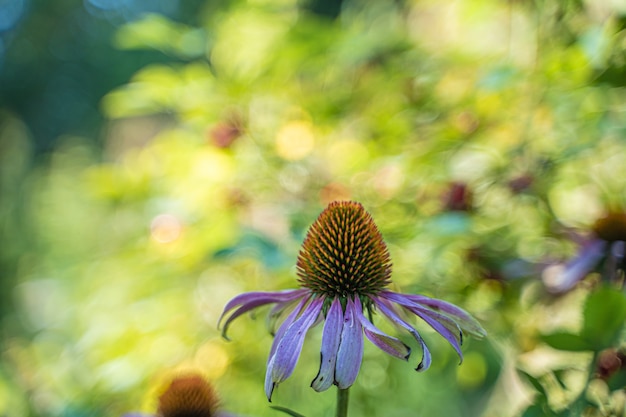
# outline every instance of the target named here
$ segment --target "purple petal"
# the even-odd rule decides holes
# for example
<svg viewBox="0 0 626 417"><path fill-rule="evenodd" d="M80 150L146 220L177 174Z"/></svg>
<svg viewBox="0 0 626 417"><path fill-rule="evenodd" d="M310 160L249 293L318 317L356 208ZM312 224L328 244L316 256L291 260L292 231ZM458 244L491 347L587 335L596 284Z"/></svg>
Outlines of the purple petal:
<svg viewBox="0 0 626 417"><path fill-rule="evenodd" d="M271 379L271 383L266 379L266 394L270 402L272 393L277 384L281 383L291 375L299 358L305 337L309 329L315 322L321 310L323 300L319 298L314 300L305 308L301 316L288 327L280 339L274 353L269 362L267 371Z"/></svg>
<svg viewBox="0 0 626 417"><path fill-rule="evenodd" d="M410 311L419 316L422 320L426 321L429 325L447 340L456 351L460 359L460 364L463 360L463 355L460 346L462 342L462 333L460 328L450 318L423 307L414 307L409 309Z"/></svg>
<svg viewBox="0 0 626 417"><path fill-rule="evenodd" d="M478 321L467 312L461 308L455 305L445 301L432 298L422 295L405 295L406 298L417 303L428 307L447 316L456 322L461 328L466 333L477 338L481 338L486 336L486 332L482 327Z"/></svg>
<svg viewBox="0 0 626 417"><path fill-rule="evenodd" d="M551 269L545 269L543 276L544 282L550 291L557 292L563 292L567 291L594 269L597 264L605 255L607 247L607 242L599 239L594 239L589 241L581 247L576 257L564 265L562 270L552 275L550 273Z"/></svg>
<svg viewBox="0 0 626 417"><path fill-rule="evenodd" d="M229 325L235 319L245 313L253 309L266 304L275 303L287 303L296 300L306 294L308 290L288 290L276 292L250 292L241 294L235 297L227 303L222 314L218 320L218 329L225 315L236 307L240 306L226 321L223 325L222 336L227 339L226 333Z"/></svg>
<svg viewBox="0 0 626 417"><path fill-rule="evenodd" d="M289 327L295 320L301 311L304 306L310 301L310 296L302 299L296 307L287 317L283 322L276 333L270 351L268 358L268 364L275 352L278 345L282 339L285 333Z"/></svg>
<svg viewBox="0 0 626 417"><path fill-rule="evenodd" d="M411 352L410 348L400 340L385 334L369 321L363 314L360 302L355 302L355 312L359 321L363 327L365 335L373 344L385 352L400 359L408 360Z"/></svg>
<svg viewBox="0 0 626 417"><path fill-rule="evenodd" d="M264 386L269 399L273 390L275 385L272 379L273 358L277 348L287 330L295 320L305 304L309 301L309 297L302 299L298 305L283 322L275 335L268 357L267 367Z"/></svg>
<svg viewBox="0 0 626 417"><path fill-rule="evenodd" d="M283 302L279 303L276 303L272 308L268 314L266 318L266 324L269 332L272 336L276 336L277 328L278 324L283 314L288 308L292 303L288 302L284 303Z"/></svg>
<svg viewBox="0 0 626 417"><path fill-rule="evenodd" d="M448 341L458 354L462 363L463 357L460 346L461 338L461 331L457 324L450 318L411 301L406 295L390 292L386 292L381 296L402 306L417 315L428 324Z"/></svg>
<svg viewBox="0 0 626 417"><path fill-rule="evenodd" d="M335 297L328 311L323 331L322 340L320 366L319 372L310 385L315 391L320 392L326 390L333 384L334 380L335 367L338 350L340 343L343 324L343 314L340 300Z"/></svg>
<svg viewBox="0 0 626 417"><path fill-rule="evenodd" d="M391 304L386 300L382 298L372 297L376 305L384 315L390 319L395 324L409 331L418 342L422 349L422 358L416 369L418 371L425 371L430 367L432 360L431 354L427 346L417 330L398 316L398 315L394 310Z"/></svg>
<svg viewBox="0 0 626 417"><path fill-rule="evenodd" d="M340 344L338 349L335 373L335 382L340 389L345 389L351 386L354 382L358 374L362 360L363 354L363 336L362 327L357 317L357 315L355 303L361 303L358 300L354 301L349 297L344 315Z"/></svg>

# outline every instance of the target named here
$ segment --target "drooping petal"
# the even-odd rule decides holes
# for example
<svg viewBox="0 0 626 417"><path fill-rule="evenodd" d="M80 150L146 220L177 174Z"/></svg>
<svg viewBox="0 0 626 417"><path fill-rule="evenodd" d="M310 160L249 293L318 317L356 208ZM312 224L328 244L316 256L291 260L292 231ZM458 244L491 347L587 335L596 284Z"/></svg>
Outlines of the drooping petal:
<svg viewBox="0 0 626 417"><path fill-rule="evenodd" d="M304 296L308 291L299 289L297 290L288 290L276 292L250 292L241 294L235 297L227 303L222 314L218 320L218 328L222 326L222 336L227 339L226 335L228 327L233 320L245 313L260 306L272 303L288 303ZM221 323L227 313L237 307L241 306L225 321L223 325Z"/></svg>
<svg viewBox="0 0 626 417"><path fill-rule="evenodd" d="M420 305L410 300L406 295L390 292L386 292L381 296L402 306L418 316L432 327L436 331L446 339L456 351L462 363L463 357L460 346L462 338L459 326L451 319L441 314Z"/></svg>
<svg viewBox="0 0 626 417"><path fill-rule="evenodd" d="M376 346L385 352L400 359L408 360L411 350L408 346L398 339L387 335L370 322L363 314L362 307L360 302L355 302L355 312L367 338Z"/></svg>
<svg viewBox="0 0 626 417"><path fill-rule="evenodd" d="M462 333L460 328L449 318L443 315L422 307L409 308L410 311L417 315L426 322L436 331L446 339L455 350L460 358L461 363L463 360L463 355L460 346L462 342Z"/></svg>
<svg viewBox="0 0 626 417"><path fill-rule="evenodd" d="M621 271L626 265L624 262L624 258L626 257L626 242L622 241L617 241L610 244L609 251L609 255L605 263L604 267L606 272L605 276L612 282L618 280L618 277L621 273Z"/></svg>
<svg viewBox="0 0 626 417"><path fill-rule="evenodd" d="M339 299L335 298L330 307L327 314L322 337L322 343L320 355L320 368L318 374L312 382L311 386L315 391L320 392L326 390L333 384L334 380L335 368L341 337L343 322L343 313L341 303Z"/></svg>
<svg viewBox="0 0 626 417"><path fill-rule="evenodd" d="M432 298L422 295L405 295L410 300L423 305L448 316L458 324L464 332L477 338L481 338L486 336L486 332L477 320L467 312L461 308L455 305L445 301Z"/></svg>
<svg viewBox="0 0 626 417"><path fill-rule="evenodd" d="M300 317L291 323L282 336L275 349L275 353L271 356L267 371L270 378L270 382L266 382L266 394L270 402L272 393L277 384L281 383L291 375L299 358L305 337L309 329L316 321L317 317L320 313L323 301L319 298L312 301L309 305L305 307Z"/></svg>
<svg viewBox="0 0 626 417"><path fill-rule="evenodd" d="M275 304L267 315L266 320L267 329L272 336L276 336L277 328L278 324L285 311L292 305L292 302L281 302Z"/></svg>
<svg viewBox="0 0 626 417"><path fill-rule="evenodd" d="M580 249L576 257L571 260L564 265L554 265L544 271L542 278L547 288L551 291L558 293L564 292L570 290L578 282L591 272L601 259L605 256L608 243L600 239L593 239L584 244Z"/></svg>
<svg viewBox="0 0 626 417"><path fill-rule="evenodd" d="M385 316L398 326L403 328L410 332L420 345L422 350L422 357L416 369L418 371L425 371L430 367L432 360L431 354L427 346L419 333L416 329L401 318L394 310L391 304L386 299L375 297L371 297L375 304Z"/></svg>
<svg viewBox="0 0 626 417"><path fill-rule="evenodd" d="M363 336L362 327L357 317L355 303L360 303L359 299L355 300L348 298L343 320L343 325L340 344L338 350L335 371L335 383L341 389L345 389L351 386L354 382L358 374L362 360L363 354Z"/></svg>
<svg viewBox="0 0 626 417"><path fill-rule="evenodd" d="M266 394L270 398L275 385L272 379L273 358L277 348L287 330L295 320L301 311L305 304L309 301L309 297L303 298L294 310L293 310L283 322L279 328L274 338L268 357L264 386Z"/></svg>
<svg viewBox="0 0 626 417"><path fill-rule="evenodd" d="M305 297L300 301L296 307L285 319L282 323L275 335L270 351L268 358L268 364L275 352L278 345L282 339L285 333L301 312L303 307L310 301L310 297Z"/></svg>

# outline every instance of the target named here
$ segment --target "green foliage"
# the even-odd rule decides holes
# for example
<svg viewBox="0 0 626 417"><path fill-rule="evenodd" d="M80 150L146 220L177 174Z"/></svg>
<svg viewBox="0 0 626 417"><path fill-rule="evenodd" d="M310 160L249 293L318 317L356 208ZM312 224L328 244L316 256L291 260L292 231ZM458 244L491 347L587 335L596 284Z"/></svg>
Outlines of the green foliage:
<svg viewBox="0 0 626 417"><path fill-rule="evenodd" d="M565 332L558 332L542 336L542 340L555 349L570 351L593 351L598 352L606 348L613 346L623 330L624 322L626 318L626 299L622 292L608 287L602 287L588 296L583 309L583 324L579 335Z"/></svg>
<svg viewBox="0 0 626 417"><path fill-rule="evenodd" d="M555 349L567 351L589 351L593 350L594 345L585 338L575 334L564 332L559 332L541 336L543 341Z"/></svg>
<svg viewBox="0 0 626 417"><path fill-rule="evenodd" d="M277 410L285 414L289 415L293 417L304 417L304 416L294 411L284 407L276 406L271 406L270 408Z"/></svg>
<svg viewBox="0 0 626 417"><path fill-rule="evenodd" d="M622 292L611 288L602 288L592 293L591 293L586 301L583 312L584 317L583 326L581 333L581 337L589 343L593 350L598 351L613 345L623 328L626 317L626 300Z"/></svg>

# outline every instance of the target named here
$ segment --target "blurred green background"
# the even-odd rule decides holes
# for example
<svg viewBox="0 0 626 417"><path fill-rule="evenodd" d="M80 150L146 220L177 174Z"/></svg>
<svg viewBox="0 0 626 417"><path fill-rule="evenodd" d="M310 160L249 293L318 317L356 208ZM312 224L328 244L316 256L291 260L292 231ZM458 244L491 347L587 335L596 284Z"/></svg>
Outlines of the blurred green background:
<svg viewBox="0 0 626 417"><path fill-rule="evenodd" d="M425 373L415 373L416 358L407 365L366 344L362 370L351 392L351 416L564 416L571 404L583 402L593 415L623 415L624 385L590 386L593 353L551 348L541 336L562 329L576 333L591 302L586 300L594 282L558 296L546 291L541 272L545 265L565 260L577 251L570 231L585 232L604 211L626 208L626 3L607 0L246 0L0 0L0 416L118 416L130 411L154 412L159 390L174 372L196 369L214 382L226 410L249 416L285 415L269 408L263 392L264 367L271 342L262 313L240 319L231 327L231 342L223 341L215 324L227 300L243 291L294 288L296 255L308 227L330 200L359 200L373 216L389 246L394 266L395 290L431 295L457 304L474 314L489 332L486 340L466 340L463 366L443 338L419 324L433 353L433 367ZM294 375L278 388L272 402L310 416L333 416L335 390L319 394L308 387L318 369L320 328L310 333Z"/></svg>

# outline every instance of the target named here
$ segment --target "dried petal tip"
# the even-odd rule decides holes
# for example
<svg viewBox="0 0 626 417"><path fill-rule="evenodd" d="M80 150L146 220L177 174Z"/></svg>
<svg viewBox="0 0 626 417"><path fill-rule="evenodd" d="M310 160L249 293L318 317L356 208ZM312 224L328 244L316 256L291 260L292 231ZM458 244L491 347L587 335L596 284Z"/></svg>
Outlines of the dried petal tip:
<svg viewBox="0 0 626 417"><path fill-rule="evenodd" d="M597 220L593 226L593 230L600 239L610 242L619 241L626 241L626 213L612 212Z"/></svg>
<svg viewBox="0 0 626 417"><path fill-rule="evenodd" d="M350 295L375 295L390 283L391 265L388 250L378 229L371 217L359 203L350 201L332 202L320 215L310 228L304 241L297 260L297 270L300 284L315 293L329 297L346 297Z"/></svg>
<svg viewBox="0 0 626 417"><path fill-rule="evenodd" d="M159 416L166 417L213 417L217 415L217 409L219 404L219 400L216 393L213 388L205 379L198 375L190 375L175 378L164 393L159 398Z"/></svg>

